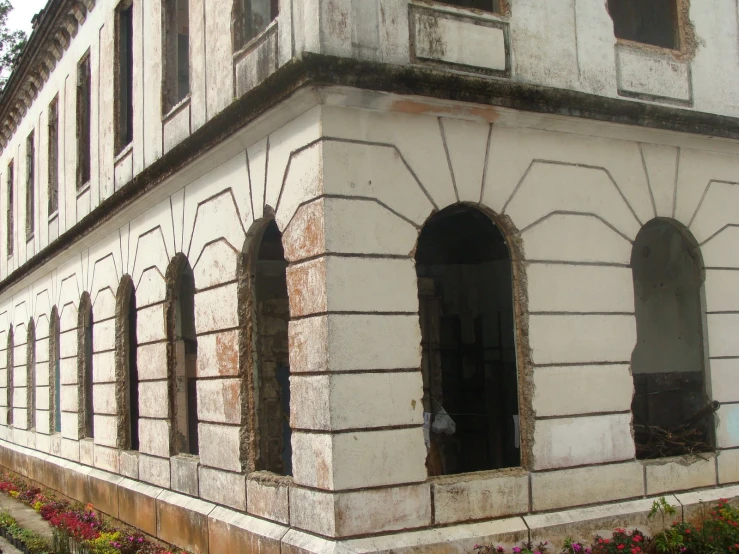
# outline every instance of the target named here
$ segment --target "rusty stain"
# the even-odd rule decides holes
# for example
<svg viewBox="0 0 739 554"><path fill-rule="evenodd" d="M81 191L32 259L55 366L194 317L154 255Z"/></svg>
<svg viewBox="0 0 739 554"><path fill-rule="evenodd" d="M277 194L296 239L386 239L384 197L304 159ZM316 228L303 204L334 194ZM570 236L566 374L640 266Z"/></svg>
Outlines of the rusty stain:
<svg viewBox="0 0 739 554"><path fill-rule="evenodd" d="M285 230L283 236L283 242L286 260L291 263L325 253L324 215L325 211L324 200L322 198L298 208L293 220Z"/></svg>
<svg viewBox="0 0 739 554"><path fill-rule="evenodd" d="M500 117L500 113L494 107L474 107L462 106L446 107L415 100L405 99L407 100L397 100L390 105L390 111L405 113L416 115L425 115L459 117L472 117L476 119L481 119L489 123L493 123Z"/></svg>
<svg viewBox="0 0 739 554"><path fill-rule="evenodd" d="M223 376L232 375L232 368L238 367L239 357L237 344L232 335L225 335L221 333L216 336L216 353L218 373Z"/></svg>
<svg viewBox="0 0 739 554"><path fill-rule="evenodd" d="M287 273L287 283L291 317L305 316L314 313L322 313L328 311L327 298L325 293L326 271L326 262L325 257L295 266L289 266Z"/></svg>

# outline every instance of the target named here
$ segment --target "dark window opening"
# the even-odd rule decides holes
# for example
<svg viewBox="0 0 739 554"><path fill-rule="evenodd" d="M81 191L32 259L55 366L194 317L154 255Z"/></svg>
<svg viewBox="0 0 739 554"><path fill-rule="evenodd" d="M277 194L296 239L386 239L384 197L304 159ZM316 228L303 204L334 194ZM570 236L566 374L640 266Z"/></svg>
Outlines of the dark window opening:
<svg viewBox="0 0 739 554"><path fill-rule="evenodd" d="M90 56L88 52L84 57L78 66L77 79L77 189L81 188L89 182L91 175L90 137L91 127L91 77Z"/></svg>
<svg viewBox="0 0 739 554"><path fill-rule="evenodd" d="M438 213L428 221L421 232L416 253L422 347L423 398L428 472L430 476L461 473L520 466L520 450L518 424L518 380L516 359L511 258L504 236L488 216L472 208L453 206Z"/></svg>
<svg viewBox="0 0 739 554"><path fill-rule="evenodd" d="M82 380L81 393L82 423L82 436L86 438L94 438L94 403L93 399L94 389L93 364L93 322L92 305L89 294L85 292L80 303L78 329L78 340L79 348L78 363L81 369L80 373Z"/></svg>
<svg viewBox="0 0 739 554"><path fill-rule="evenodd" d="M14 252L14 164L12 160L8 165L7 184L7 204L6 225L7 255L12 256Z"/></svg>
<svg viewBox="0 0 739 554"><path fill-rule="evenodd" d="M128 398L130 422L130 448L133 450L139 450L139 398L138 389L139 381L137 363L137 312L135 296L132 290L130 297L127 324L128 352Z"/></svg>
<svg viewBox="0 0 739 554"><path fill-rule="evenodd" d="M177 274L171 294L172 337L170 345L172 349L172 358L175 366L172 372L174 393L175 447L177 452L199 455L198 416L197 407L198 403L196 370L197 366L197 340L194 309L195 285L192 269L184 256L180 255L174 262Z"/></svg>
<svg viewBox="0 0 739 554"><path fill-rule="evenodd" d="M461 7L470 8L491 12L496 13L501 13L500 0L440 0L441 2L452 5Z"/></svg>
<svg viewBox="0 0 739 554"><path fill-rule="evenodd" d="M279 14L279 5L278 0L235 0L234 5L233 19L234 35L234 49L239 50L250 41L262 33Z"/></svg>
<svg viewBox="0 0 739 554"><path fill-rule="evenodd" d="M680 43L677 6L677 0L608 0L608 10L614 23L614 34L618 38L676 50L680 48Z"/></svg>
<svg viewBox="0 0 739 554"><path fill-rule="evenodd" d="M58 156L59 148L58 135L59 129L58 106L58 98L55 98L49 106L48 123L48 215L51 215L58 211Z"/></svg>
<svg viewBox="0 0 739 554"><path fill-rule="evenodd" d="M139 420L140 416L139 403L139 378L137 362L137 310L135 292L133 282L129 275L122 277L117 296L116 330L117 342L121 349L117 358L118 369L117 373L122 380L126 424L118 440L124 449L139 450Z"/></svg>
<svg viewBox="0 0 739 554"><path fill-rule="evenodd" d="M657 458L712 450L714 427L713 411L705 387L701 290L702 284L702 265L697 248L678 227L665 220L652 220L641 229L634 242L631 260L634 284L637 343L632 356L632 372L636 391L632 403L637 459ZM672 439L665 440L669 432Z"/></svg>
<svg viewBox="0 0 739 554"><path fill-rule="evenodd" d="M36 355L35 351L36 341L35 325L33 320L31 319L28 325L27 342L27 374L26 378L27 390L27 430L35 430L36 424L36 384L35 373L36 369L35 365Z"/></svg>
<svg viewBox="0 0 739 554"><path fill-rule="evenodd" d="M26 144L26 240L30 240L33 236L35 231L35 140L33 132L27 137Z"/></svg>
<svg viewBox="0 0 739 554"><path fill-rule="evenodd" d="M13 327L11 326L8 334L7 353L7 412L6 421L8 426L13 426L14 384L13 376L14 372L14 336Z"/></svg>
<svg viewBox="0 0 739 554"><path fill-rule="evenodd" d="M256 357L254 382L256 389L254 394L258 450L255 468L283 475L292 475L292 462L290 416L290 377L288 338L289 306L286 273L287 266L282 245L282 236L275 222L271 221L266 228L256 252L256 261L253 267L254 298L253 303L256 321Z"/></svg>
<svg viewBox="0 0 739 554"><path fill-rule="evenodd" d="M117 32L116 89L117 93L116 102L117 125L116 142L116 151L119 152L133 141L133 4L129 3L127 7L120 6L118 10Z"/></svg>
<svg viewBox="0 0 739 554"><path fill-rule="evenodd" d="M167 113L190 93L189 42L189 0L166 0L164 15L165 19L164 26L164 51L166 57L164 67L165 74L163 91L164 97L164 112Z"/></svg>
<svg viewBox="0 0 739 554"><path fill-rule="evenodd" d="M60 364L60 329L58 312L55 306L51 313L49 335L49 361L50 365L49 369L50 387L50 408L49 412L51 421L50 428L52 432L61 433L61 387Z"/></svg>

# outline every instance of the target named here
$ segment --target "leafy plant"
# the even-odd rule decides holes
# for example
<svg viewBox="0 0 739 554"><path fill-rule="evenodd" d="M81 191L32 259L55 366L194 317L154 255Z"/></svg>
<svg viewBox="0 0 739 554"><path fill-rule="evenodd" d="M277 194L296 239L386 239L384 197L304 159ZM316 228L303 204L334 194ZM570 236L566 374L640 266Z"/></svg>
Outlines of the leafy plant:
<svg viewBox="0 0 739 554"><path fill-rule="evenodd" d="M520 546L516 546L512 547L510 552L514 554L547 554L548 550L548 542L541 542L535 545L530 541L528 542L522 542ZM507 552L505 548L501 546L483 545L475 545L474 549L478 551L482 554L501 554Z"/></svg>
<svg viewBox="0 0 739 554"><path fill-rule="evenodd" d="M0 0L0 91L4 88L10 74L14 68L26 44L27 38L23 31L13 31L7 28L7 19L13 8L9 0Z"/></svg>

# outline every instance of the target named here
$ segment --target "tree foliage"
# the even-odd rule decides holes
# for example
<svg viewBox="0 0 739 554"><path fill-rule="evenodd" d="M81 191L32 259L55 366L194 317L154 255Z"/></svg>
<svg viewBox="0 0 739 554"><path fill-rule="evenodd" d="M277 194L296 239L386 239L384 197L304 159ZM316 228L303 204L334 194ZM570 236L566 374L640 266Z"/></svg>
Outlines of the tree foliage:
<svg viewBox="0 0 739 554"><path fill-rule="evenodd" d="M25 32L18 30L10 30L7 25L7 18L13 8L9 0L0 0L0 92L4 89L7 82L26 44L27 38Z"/></svg>

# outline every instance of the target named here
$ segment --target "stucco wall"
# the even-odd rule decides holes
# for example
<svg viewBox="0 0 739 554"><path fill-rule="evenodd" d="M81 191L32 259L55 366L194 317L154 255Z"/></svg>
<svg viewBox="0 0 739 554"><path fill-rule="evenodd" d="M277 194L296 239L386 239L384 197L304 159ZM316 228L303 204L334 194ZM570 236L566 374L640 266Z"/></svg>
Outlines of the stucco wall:
<svg viewBox="0 0 739 554"><path fill-rule="evenodd" d="M15 246L12 258L6 255L6 229L0 229L0 280L13 272L145 169L290 60L308 52L466 73L585 92L608 97L623 97L731 116L739 115L735 90L739 90L737 6L729 0L718 0L710 4L692 1L686 22L696 39L682 52L655 51L630 44L617 43L605 3L580 0L514 0L502 15L458 8L437 2L412 0L281 0L279 18L259 37L239 52L232 52L230 0L190 0L190 24L191 96L168 114L162 113L161 85L162 57L160 0L134 3L134 139L130 147L116 153L114 145L114 35L116 2L112 0L84 0L92 8L49 46L48 67L35 77L39 88L19 102L20 111L8 124L1 139L5 145L0 156L0 188L6 190L8 162L15 160ZM91 57L92 92L91 181L89 188L78 191L75 186L76 164L76 64L88 49ZM60 145L59 168L60 203L57 215L47 213L47 114L50 101L59 96ZM29 242L25 235L25 140L36 129L36 233ZM7 194L0 195L0 214L7 212Z"/></svg>
<svg viewBox="0 0 739 554"><path fill-rule="evenodd" d="M505 112L495 124L450 115L458 109L439 105L440 117L407 113L412 100L399 98L388 112L319 105L247 145L245 149L160 200L135 204L115 230L92 236L0 299L0 384L7 384L7 331L14 325L14 426L0 425L2 441L136 482L136 487L151 486L201 498L176 495L166 501L208 513L217 504L327 537L343 537L524 514L739 482L736 376L736 293L732 278L739 267L735 247L738 154L734 144L659 131L641 131ZM435 211L458 202L471 203L492 214L514 245L514 284L522 421L523 469L428 480L422 429L420 335L414 251L421 226ZM655 217L672 218L687 227L700 245L706 271L705 296L709 396L724 403L717 415L717 452L700 459L636 463L630 413L633 385L629 366L636 339L633 284L629 265L632 242L642 225ZM248 392L244 387L239 348L238 262L248 237L272 211L282 233L288 269L293 479L248 472L248 453L242 448ZM201 457L170 456L169 414L160 401L166 387L165 278L170 261L178 251L187 256L194 271ZM115 291L122 276L132 276L137 298L142 442L138 453L118 450L116 429L122 414L114 399ZM77 310L83 290L91 294L94 315L95 439L80 439L78 421ZM62 433L49 435L46 399L48 318L54 305L61 315ZM25 430L25 324L36 321L37 425L35 432ZM183 173L196 175L204 157ZM7 389L0 388L0 406L7 406Z"/></svg>

